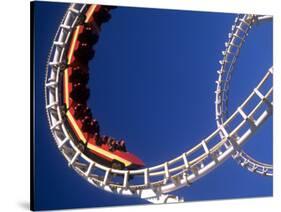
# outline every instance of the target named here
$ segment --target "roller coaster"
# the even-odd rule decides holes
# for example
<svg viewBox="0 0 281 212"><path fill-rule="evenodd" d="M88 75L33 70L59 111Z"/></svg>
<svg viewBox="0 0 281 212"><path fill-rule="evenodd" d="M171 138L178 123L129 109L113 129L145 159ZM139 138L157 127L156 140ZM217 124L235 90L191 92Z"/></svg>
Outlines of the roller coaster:
<svg viewBox="0 0 281 212"><path fill-rule="evenodd" d="M102 25L111 19L110 13L115 7L110 6L79 4L71 4L67 10L56 32L47 60L45 82L45 99L47 116L50 129L59 150L67 161L68 165L72 168L83 178L93 185L103 190L121 195L136 196L153 203L183 202L183 198L168 193L183 187L192 185L195 181L209 173L230 157L237 161L240 166L252 172L265 176L273 176L273 166L256 160L246 153L242 148L243 144L256 132L273 113L273 90L272 83L265 87L273 76L273 67L269 68L262 79L240 106L229 116L228 111L228 102L230 83L233 72L242 47L250 30L259 23L272 20L271 16L239 14L236 18L229 34L228 39L222 52L223 58L219 61L221 68L217 71L218 75L216 91L215 112L215 117L217 128L192 148L173 159L152 167L146 167L142 160L127 150L123 139L117 139L110 136L100 134L99 123L93 116L90 109L87 105L89 90L87 86L89 75L88 63L94 56L95 52L93 48L98 41ZM252 103L255 97L259 99L251 111L246 112L245 108Z"/></svg>

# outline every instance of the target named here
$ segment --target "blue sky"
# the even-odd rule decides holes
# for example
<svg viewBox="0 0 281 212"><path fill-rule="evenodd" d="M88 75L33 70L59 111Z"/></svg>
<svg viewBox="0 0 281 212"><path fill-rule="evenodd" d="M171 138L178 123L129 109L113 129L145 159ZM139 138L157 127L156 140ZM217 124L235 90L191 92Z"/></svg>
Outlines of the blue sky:
<svg viewBox="0 0 281 212"><path fill-rule="evenodd" d="M214 103L218 64L228 33L235 18L235 14L214 13L136 8L120 7L113 11L111 21L103 25L100 39L96 47L96 55L91 64L90 88L91 92L89 103L93 113L100 123L102 134L107 134L117 138L125 138L128 150L139 156L148 166L155 165L177 156L192 147L216 128ZM90 185L68 167L66 162L56 147L47 124L47 119L44 107L44 80L46 60L54 35L68 5L62 4L36 2L35 13L35 127L35 208L40 209L71 208L142 204L148 203L138 198L113 195ZM217 169L187 188L181 189L173 193L183 197L188 201L266 196L272 196L272 179L252 174L236 165L235 161L230 159ZM255 26L243 47L231 85L229 108L231 113L243 101L272 64L272 23ZM253 156L265 162L272 163L272 117L244 147Z"/></svg>

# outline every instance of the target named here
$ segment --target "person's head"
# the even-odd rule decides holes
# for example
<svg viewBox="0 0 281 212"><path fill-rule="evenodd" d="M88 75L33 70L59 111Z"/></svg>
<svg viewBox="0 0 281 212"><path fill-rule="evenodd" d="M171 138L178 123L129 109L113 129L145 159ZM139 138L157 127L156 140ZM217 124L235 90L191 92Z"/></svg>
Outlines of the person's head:
<svg viewBox="0 0 281 212"><path fill-rule="evenodd" d="M88 106L84 105L81 104L81 105L85 111L86 112L90 112L90 108Z"/></svg>
<svg viewBox="0 0 281 212"><path fill-rule="evenodd" d="M125 141L123 139L120 141L120 145L123 146L125 145Z"/></svg>
<svg viewBox="0 0 281 212"><path fill-rule="evenodd" d="M83 105L79 103L74 107L74 112L76 113L80 113L79 114L83 111Z"/></svg>
<svg viewBox="0 0 281 212"><path fill-rule="evenodd" d="M88 118L90 117L86 116L82 121L82 124L85 125L90 126L91 122L90 121L92 120Z"/></svg>
<svg viewBox="0 0 281 212"><path fill-rule="evenodd" d="M79 104L75 105L75 109L77 109L82 107L82 104L78 103Z"/></svg>
<svg viewBox="0 0 281 212"><path fill-rule="evenodd" d="M96 133L94 133L94 138L97 139L98 138L98 134Z"/></svg>

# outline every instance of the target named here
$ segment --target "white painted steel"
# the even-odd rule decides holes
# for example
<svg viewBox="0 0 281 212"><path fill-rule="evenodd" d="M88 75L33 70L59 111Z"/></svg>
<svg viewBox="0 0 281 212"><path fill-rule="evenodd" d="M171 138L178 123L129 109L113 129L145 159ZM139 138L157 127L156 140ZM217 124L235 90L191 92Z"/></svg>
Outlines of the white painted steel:
<svg viewBox="0 0 281 212"><path fill-rule="evenodd" d="M74 29L79 15L85 11L86 5L76 4L72 4L66 13L55 37L48 60L46 75L45 88L46 108L50 130L59 149L67 161L69 165L73 169L86 180L93 185L108 192L125 195L135 195L154 203L175 202L180 202L184 200L166 193L168 193L185 186L190 186L191 184L217 167L232 155L235 150L234 146L241 146L263 123L271 114L271 111L265 110L254 121L254 127L248 128L243 132L239 131L246 126L248 119L242 116L237 110L211 134L188 151L169 161L164 162L159 165L138 170L119 170L106 167L90 159L77 148L66 126L62 111L61 87L62 81L60 64L64 63L66 55L66 49L68 45L70 36ZM235 118L240 118L241 121L239 125L232 129L225 127L232 123ZM254 90L240 107L242 109L255 96ZM128 180L131 176L139 180L138 184ZM257 105L257 108L261 108L265 101ZM266 95L265 97L266 101L270 101ZM64 45L55 45L56 42ZM219 137L222 132L224 137ZM254 109L250 114L255 113Z"/></svg>
<svg viewBox="0 0 281 212"><path fill-rule="evenodd" d="M235 70L235 66L242 46L251 28L256 24L267 21L272 21L272 16L266 16L244 15L238 15L235 21L229 34L229 40L225 44L226 49L222 52L223 58L219 63L221 64L221 68L217 72L218 74L217 87L215 92L216 96L215 106L216 110L216 122L218 127L225 122L228 117L228 109L229 87L233 71ZM233 155L233 157L238 163L242 167L252 172L267 176L273 176L273 166L270 164L263 163L256 160L250 156L238 146L237 147ZM263 95L259 91L260 84L255 89L256 95L263 101ZM270 77L273 69L271 68L269 72L267 73L267 77ZM220 133L221 138L224 138L224 135ZM270 110L273 108L269 108Z"/></svg>

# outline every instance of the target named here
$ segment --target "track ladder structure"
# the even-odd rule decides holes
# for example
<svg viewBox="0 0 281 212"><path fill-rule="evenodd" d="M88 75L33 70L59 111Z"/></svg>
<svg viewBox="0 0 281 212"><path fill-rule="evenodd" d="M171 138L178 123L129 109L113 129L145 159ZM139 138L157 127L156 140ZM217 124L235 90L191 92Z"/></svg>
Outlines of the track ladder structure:
<svg viewBox="0 0 281 212"><path fill-rule="evenodd" d="M158 165L137 170L119 170L107 167L89 158L80 151L75 144L68 132L63 115L61 98L62 92L62 72L65 67L65 62L66 54L71 35L86 10L86 4L71 4L62 20L54 39L48 59L46 70L45 85L45 95L46 109L50 130L54 138L56 145L66 160L69 166L75 170L80 176L94 186L103 190L121 195L137 196L153 203L159 203L182 202L183 199L168 193L190 185L216 168L226 160L232 156L243 167L253 172L268 176L272 176L272 165L264 164L253 159L244 152L241 147L263 124L272 114L273 108L272 96L273 90L272 85L265 93L261 93L260 88L269 81L273 74L273 68L269 69L259 83L253 90L243 103L238 107L232 115L228 116L227 101L229 89L229 83L233 69L241 48L250 29L253 25L266 18L265 16L243 15L238 15L235 21L226 46L221 63L221 68L218 72L218 76L216 94L216 116L217 128L192 148L171 160L165 161ZM256 97L260 99L259 103L248 113L243 109ZM130 181L132 177L136 180Z"/></svg>

